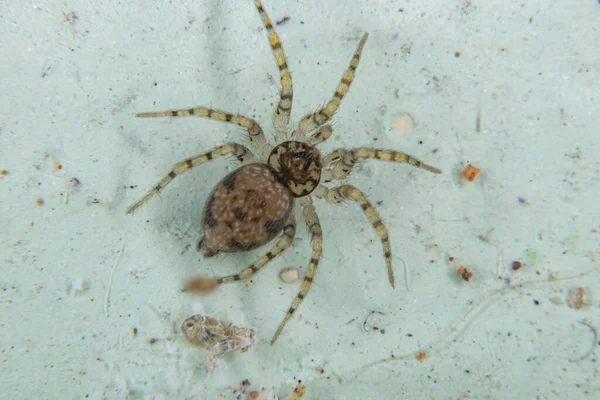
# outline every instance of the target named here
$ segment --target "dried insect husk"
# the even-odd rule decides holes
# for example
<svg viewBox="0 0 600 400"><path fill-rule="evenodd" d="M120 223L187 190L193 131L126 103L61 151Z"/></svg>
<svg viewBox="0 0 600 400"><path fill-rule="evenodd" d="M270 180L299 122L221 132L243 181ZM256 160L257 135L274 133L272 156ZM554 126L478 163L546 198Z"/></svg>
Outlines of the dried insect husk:
<svg viewBox="0 0 600 400"><path fill-rule="evenodd" d="M185 338L189 343L200 347L215 355L217 355L236 350L243 352L253 349L257 341L256 335L254 329L239 327L215 319L204 315L194 315L183 322L182 327L182 331Z"/></svg>

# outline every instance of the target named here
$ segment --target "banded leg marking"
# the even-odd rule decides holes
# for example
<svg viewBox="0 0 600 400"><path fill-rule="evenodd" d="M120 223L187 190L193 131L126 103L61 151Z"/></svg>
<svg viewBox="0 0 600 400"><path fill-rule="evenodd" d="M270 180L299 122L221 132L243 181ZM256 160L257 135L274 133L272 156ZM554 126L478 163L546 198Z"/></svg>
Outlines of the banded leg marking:
<svg viewBox="0 0 600 400"><path fill-rule="evenodd" d="M307 115L298 123L298 133L303 136L329 121L338 109L343 98L347 93L354 79L356 70L358 66L363 48L366 42L368 35L366 32L361 39L350 63L336 89L333 98L322 108L312 114Z"/></svg>
<svg viewBox="0 0 600 400"><path fill-rule="evenodd" d="M290 118L293 98L293 87L291 74L288 68L286 57L281 41L273 26L271 21L260 0L255 0L255 5L259 13L263 23L267 31L268 40L270 45L280 73L280 81L281 85L280 92L280 98L274 114L274 127L276 131L278 141L285 139Z"/></svg>
<svg viewBox="0 0 600 400"><path fill-rule="evenodd" d="M244 146L236 143L229 143L218 147L217 147L210 151L185 160L177 163L165 177L155 186L134 204L128 208L126 213L129 214L133 212L149 199L161 191L179 175L194 167L209 161L216 157L229 155L233 155L237 157L239 161L245 161L253 156L250 150Z"/></svg>
<svg viewBox="0 0 600 400"><path fill-rule="evenodd" d="M358 160L365 159L376 159L384 161L389 161L401 163L405 163L418 168L424 169L433 173L439 174L443 171L435 167L426 164L420 160L406 153L392 150L367 148L344 149L336 149L324 158L324 168L329 168L331 172L331 178L324 181L327 182L333 179L341 180L346 178L351 172Z"/></svg>
<svg viewBox="0 0 600 400"><path fill-rule="evenodd" d="M382 243L385 260L387 268L389 284L394 288L395 286L395 281L392 266L391 248L389 238L388 231L377 212L370 203L363 192L351 185L344 185L329 189L322 185L318 185L320 186L313 192L318 198L322 198L331 204L339 204L346 200L352 200L359 203L367 218L374 228Z"/></svg>
<svg viewBox="0 0 600 400"><path fill-rule="evenodd" d="M292 212L286 221L282 235L273 248L264 255L258 260L237 274L216 278L218 284L228 283L248 279L251 277L269 262L288 248L292 244L295 234L295 219Z"/></svg>
<svg viewBox="0 0 600 400"><path fill-rule="evenodd" d="M293 301L284 318L277 329L270 343L273 344L278 338L286 325L300 305L308 293L316 273L317 269L322 253L322 231L318 216L309 197L304 197L299 200L301 205L304 218L311 234L312 250L312 254L307 271L299 292Z"/></svg>
<svg viewBox="0 0 600 400"><path fill-rule="evenodd" d="M248 132L250 141L256 148L261 149L266 146L267 142L263 130L257 122L250 118L240 115L228 113L224 111L200 106L192 108L152 112L145 112L136 114L137 117L146 118L171 117L183 117L190 116L203 117L211 119L235 124L243 128Z"/></svg>
<svg viewBox="0 0 600 400"><path fill-rule="evenodd" d="M328 124L323 126L314 133L307 139L307 143L311 145L312 146L314 146L323 142L328 139L331 135L333 131L333 130L332 126Z"/></svg>

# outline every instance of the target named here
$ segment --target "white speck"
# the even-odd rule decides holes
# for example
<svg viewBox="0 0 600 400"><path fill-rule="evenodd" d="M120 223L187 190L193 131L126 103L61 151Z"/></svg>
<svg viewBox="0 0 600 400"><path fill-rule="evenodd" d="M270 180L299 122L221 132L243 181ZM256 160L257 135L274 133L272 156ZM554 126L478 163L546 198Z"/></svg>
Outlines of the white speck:
<svg viewBox="0 0 600 400"><path fill-rule="evenodd" d="M300 274L298 269L293 267L291 268L285 268L280 272L280 276L283 281L287 283L292 283L298 281Z"/></svg>
<svg viewBox="0 0 600 400"><path fill-rule="evenodd" d="M82 279L75 279L69 283L67 289L67 293L72 296L76 296L86 290L90 287L89 281Z"/></svg>
<svg viewBox="0 0 600 400"><path fill-rule="evenodd" d="M410 114L406 113L399 113L394 119L392 123L392 127L394 131L401 135L403 135L411 132L416 124L415 121Z"/></svg>

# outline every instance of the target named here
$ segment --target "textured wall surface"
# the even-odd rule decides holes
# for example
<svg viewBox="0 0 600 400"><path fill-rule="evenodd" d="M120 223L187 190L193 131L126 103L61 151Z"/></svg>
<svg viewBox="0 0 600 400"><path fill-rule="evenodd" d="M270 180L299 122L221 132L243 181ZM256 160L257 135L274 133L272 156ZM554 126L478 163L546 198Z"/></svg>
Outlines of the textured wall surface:
<svg viewBox="0 0 600 400"><path fill-rule="evenodd" d="M348 180L367 194L389 229L397 287L389 287L381 245L358 204L331 205L315 200L324 235L323 257L310 293L275 345L267 344L300 286L280 280L280 269L298 266L303 276L311 256L308 230L300 222L294 246L249 281L229 284L204 297L179 292L185 279L199 273L217 276L237 272L266 250L205 259L194 249L201 234L201 212L212 186L237 165L235 160L216 160L181 175L165 191L128 217L125 210L164 176L175 163L229 141L248 142L239 127L199 118L139 119L135 113L204 105L253 117L270 133L278 89L278 72L259 17L251 1L53 1L4 3L0 8L0 93L0 372L1 397L37 399L246 399L264 386L284 400L301 378L308 399L489 398L578 398L599 396L596 327L600 327L598 255L599 250L600 52L598 1L512 2L500 1L265 1L264 7L277 24L294 82L294 122L329 100L363 32L370 33L355 80L335 117L333 136L319 148L325 153L339 147L367 146L402 150L444 171L440 176L405 165L373 160L361 161ZM259 341L253 352L232 352L207 366L204 352L186 342L179 327L186 318L199 313L255 330ZM582 308L569 307L569 292L581 286L586 294ZM460 173L469 162L482 171L473 182L466 181ZM467 283L455 272L461 264L474 274Z"/></svg>

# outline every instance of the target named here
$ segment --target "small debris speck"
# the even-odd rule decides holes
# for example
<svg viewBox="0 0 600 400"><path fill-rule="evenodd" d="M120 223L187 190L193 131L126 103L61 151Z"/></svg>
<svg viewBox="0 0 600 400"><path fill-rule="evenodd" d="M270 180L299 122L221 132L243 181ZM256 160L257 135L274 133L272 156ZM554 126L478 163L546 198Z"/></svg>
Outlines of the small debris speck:
<svg viewBox="0 0 600 400"><path fill-rule="evenodd" d="M415 125L414 119L408 113L402 113L397 115L394 119L392 123L392 129L401 136L405 134L410 133Z"/></svg>
<svg viewBox="0 0 600 400"><path fill-rule="evenodd" d="M280 277L284 282L288 283L292 283L298 281L300 274L298 269L296 268L284 268L280 273Z"/></svg>
<svg viewBox="0 0 600 400"><path fill-rule="evenodd" d="M276 20L276 25L281 25L285 23L290 20L290 17L288 16L283 16L285 17L280 18L282 19Z"/></svg>
<svg viewBox="0 0 600 400"><path fill-rule="evenodd" d="M522 268L522 263L518 261L513 261L512 265L512 269L515 271L516 271Z"/></svg>
<svg viewBox="0 0 600 400"><path fill-rule="evenodd" d="M480 169L476 167L471 164L467 164L465 167L462 172L462 176L467 180L470 182L474 181L480 173Z"/></svg>
<svg viewBox="0 0 600 400"><path fill-rule="evenodd" d="M460 264L456 271L457 274L461 275L462 279L467 282L472 278L473 274L468 268Z"/></svg>
<svg viewBox="0 0 600 400"><path fill-rule="evenodd" d="M581 287L576 287L578 288L572 289L569 293L569 297L568 302L570 307L577 310L582 308L584 304L585 298L585 289Z"/></svg>

